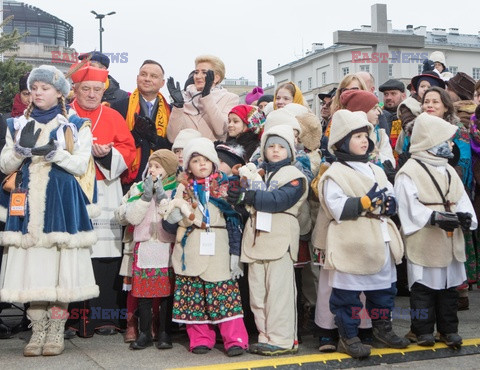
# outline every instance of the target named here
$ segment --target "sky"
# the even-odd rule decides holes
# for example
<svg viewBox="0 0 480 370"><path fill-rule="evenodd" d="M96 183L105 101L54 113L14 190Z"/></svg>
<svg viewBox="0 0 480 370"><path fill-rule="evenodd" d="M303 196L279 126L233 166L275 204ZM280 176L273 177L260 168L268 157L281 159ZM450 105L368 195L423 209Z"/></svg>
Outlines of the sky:
<svg viewBox="0 0 480 370"><path fill-rule="evenodd" d="M71 24L74 28L74 42L72 46L80 53L99 49L99 21L90 13L92 9L101 14L117 12L103 20L103 51L107 53L128 53L128 61L124 63L110 63L110 74L117 79L124 90L131 91L136 87L136 76L143 59L154 59L161 63L165 70L165 78L172 76L182 84L194 67L195 56L211 53L221 58L225 64L227 78L244 78L257 82L257 59L263 59L263 85L272 84L274 79L266 73L279 66L293 61L305 55L313 43L324 43L325 48L333 44L333 32L337 30L351 30L371 22L371 7L375 1L337 0L328 2L320 0L155 0L75 0L24 0L28 4L33 5ZM478 20L478 1L462 1L460 6L441 6L439 2L426 2L415 0L382 1L387 5L387 17L392 21L393 29L405 29L408 24L431 28L459 28L459 33L476 34L480 31ZM168 95L166 86L160 91Z"/></svg>

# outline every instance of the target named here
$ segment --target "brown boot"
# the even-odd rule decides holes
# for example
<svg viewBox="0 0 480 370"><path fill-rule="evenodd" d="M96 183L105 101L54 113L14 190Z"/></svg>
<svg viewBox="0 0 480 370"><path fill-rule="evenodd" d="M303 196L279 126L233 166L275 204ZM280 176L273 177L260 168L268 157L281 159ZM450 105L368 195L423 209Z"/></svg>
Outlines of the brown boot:
<svg viewBox="0 0 480 370"><path fill-rule="evenodd" d="M30 326L32 327L32 335L29 342L24 349L24 356L29 357L36 356L40 356L42 353L43 347L45 343L48 325L48 319L46 310L34 309L27 309L27 315L31 322Z"/></svg>
<svg viewBox="0 0 480 370"><path fill-rule="evenodd" d="M128 313L127 316L127 327L124 338L124 342L126 343L130 343L136 341L138 336L138 317L136 316L132 313Z"/></svg>

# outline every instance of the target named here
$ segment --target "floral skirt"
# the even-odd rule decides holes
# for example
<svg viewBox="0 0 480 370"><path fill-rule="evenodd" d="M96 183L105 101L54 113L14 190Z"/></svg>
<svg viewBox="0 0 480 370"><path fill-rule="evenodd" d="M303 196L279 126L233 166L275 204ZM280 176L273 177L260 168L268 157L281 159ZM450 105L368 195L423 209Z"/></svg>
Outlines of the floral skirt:
<svg viewBox="0 0 480 370"><path fill-rule="evenodd" d="M175 276L172 267L166 268L139 268L137 265L139 243L137 243L134 249L134 257L132 279L132 296L140 298L144 298L167 297L172 295L175 281Z"/></svg>
<svg viewBox="0 0 480 370"><path fill-rule="evenodd" d="M467 232L464 232L465 245L466 251L466 260L465 264L467 279L468 284L477 284L477 287L480 286L480 248L480 241L478 232L474 237L471 231Z"/></svg>
<svg viewBox="0 0 480 370"><path fill-rule="evenodd" d="M199 277L194 277L178 275L176 277L172 320L175 322L190 324L214 324L223 322L237 318L243 317L243 311L239 287L237 281L233 280L228 280L217 282L207 282Z"/></svg>

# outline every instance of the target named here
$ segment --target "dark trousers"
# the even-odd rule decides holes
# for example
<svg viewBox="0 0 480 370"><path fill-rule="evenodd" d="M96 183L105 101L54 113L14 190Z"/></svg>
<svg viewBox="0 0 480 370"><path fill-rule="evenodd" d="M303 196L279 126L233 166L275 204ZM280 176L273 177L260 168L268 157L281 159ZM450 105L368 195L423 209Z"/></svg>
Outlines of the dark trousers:
<svg viewBox="0 0 480 370"><path fill-rule="evenodd" d="M335 323L338 327L339 335L344 338L349 339L358 336L358 329L361 319L360 312L363 307L362 303L359 297L362 291L355 291L332 288L332 292L330 298L330 310L335 316ZM394 300L397 290L394 282L390 288L381 290L363 291L366 297L366 308L369 315L372 320L390 320L391 316L391 312L394 305Z"/></svg>
<svg viewBox="0 0 480 370"><path fill-rule="evenodd" d="M411 328L414 334L418 335L427 334L433 334L436 322L438 331L442 334L450 334L458 332L458 323L457 310L458 292L455 287L447 289L436 290L419 283L414 283L411 289L410 304L412 312Z"/></svg>
<svg viewBox="0 0 480 370"><path fill-rule="evenodd" d="M138 298L138 315L140 319L140 331L144 333L149 333L152 323L152 303L154 302L154 298ZM158 332L160 333L164 332L171 333L171 320L173 304L173 296L168 297L160 298L159 318L159 328Z"/></svg>

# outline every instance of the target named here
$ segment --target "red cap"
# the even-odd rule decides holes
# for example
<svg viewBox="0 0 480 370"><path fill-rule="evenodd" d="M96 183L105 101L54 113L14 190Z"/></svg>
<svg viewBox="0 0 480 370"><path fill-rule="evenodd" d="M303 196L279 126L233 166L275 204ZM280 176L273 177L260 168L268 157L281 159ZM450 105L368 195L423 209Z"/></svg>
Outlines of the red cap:
<svg viewBox="0 0 480 370"><path fill-rule="evenodd" d="M377 97L372 93L367 91L361 90L347 90L342 93L340 97L340 101L343 106L348 110L352 112L358 111L362 111L368 113L379 101Z"/></svg>
<svg viewBox="0 0 480 370"><path fill-rule="evenodd" d="M89 62L88 62L70 76L74 84L75 83L86 81L93 81L106 82L108 75L108 70L95 67L91 66ZM78 67L79 63L72 65L71 70Z"/></svg>
<svg viewBox="0 0 480 370"><path fill-rule="evenodd" d="M237 115L243 121L245 125L248 125L248 121L255 107L249 105L241 104L243 105L238 105L232 108L228 114L233 113Z"/></svg>

